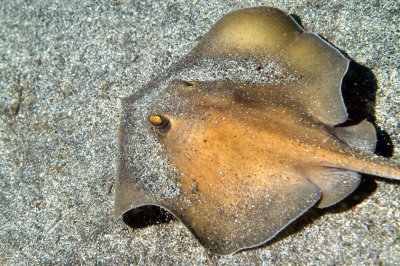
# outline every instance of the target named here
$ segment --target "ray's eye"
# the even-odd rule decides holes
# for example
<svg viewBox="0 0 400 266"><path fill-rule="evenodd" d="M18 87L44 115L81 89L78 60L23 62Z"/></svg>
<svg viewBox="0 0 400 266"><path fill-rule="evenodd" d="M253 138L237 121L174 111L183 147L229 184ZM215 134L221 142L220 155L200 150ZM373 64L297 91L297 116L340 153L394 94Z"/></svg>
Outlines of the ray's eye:
<svg viewBox="0 0 400 266"><path fill-rule="evenodd" d="M167 133L169 130L171 126L171 121L164 116L160 115L151 115L149 118L150 123L157 128L157 130L161 133Z"/></svg>

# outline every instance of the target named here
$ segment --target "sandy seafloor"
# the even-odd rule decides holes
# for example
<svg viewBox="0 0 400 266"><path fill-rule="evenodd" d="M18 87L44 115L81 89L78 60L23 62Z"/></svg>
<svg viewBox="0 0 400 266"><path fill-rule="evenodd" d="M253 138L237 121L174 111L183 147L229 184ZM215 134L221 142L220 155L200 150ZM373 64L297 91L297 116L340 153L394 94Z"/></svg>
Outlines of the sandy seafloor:
<svg viewBox="0 0 400 266"><path fill-rule="evenodd" d="M276 264L298 263L315 264L372 264L379 263L392 264L400 262L400 183L378 179L368 183L342 204L325 211L313 211L278 235L276 239L261 247L226 256L218 256L208 253L179 221L173 220L167 223L138 229L131 234L121 221L113 218L114 181L116 176L116 155L121 104L120 98L129 95L189 51L200 37L224 14L239 8L261 5L269 5L281 8L299 17L305 29L321 35L346 53L358 63L370 69L377 79L376 124L389 135L395 148L393 160L400 161L400 1L226 1L131 1L118 0L100 1L25 1L7 0L0 3L0 263L15 264L48 263L219 264L251 264L255 263Z"/></svg>

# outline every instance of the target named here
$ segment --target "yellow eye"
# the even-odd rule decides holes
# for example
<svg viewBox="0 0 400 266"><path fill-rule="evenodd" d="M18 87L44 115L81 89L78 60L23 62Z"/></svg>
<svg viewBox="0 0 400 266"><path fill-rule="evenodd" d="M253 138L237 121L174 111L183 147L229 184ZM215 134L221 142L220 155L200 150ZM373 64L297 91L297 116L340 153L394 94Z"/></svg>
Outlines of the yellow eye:
<svg viewBox="0 0 400 266"><path fill-rule="evenodd" d="M149 118L150 123L157 128L159 132L164 133L168 132L168 131L170 128L171 124L169 120L165 117L161 115L151 115Z"/></svg>
<svg viewBox="0 0 400 266"><path fill-rule="evenodd" d="M155 126L157 126L161 124L162 120L160 116L156 115L155 116L151 115L149 119L151 124Z"/></svg>

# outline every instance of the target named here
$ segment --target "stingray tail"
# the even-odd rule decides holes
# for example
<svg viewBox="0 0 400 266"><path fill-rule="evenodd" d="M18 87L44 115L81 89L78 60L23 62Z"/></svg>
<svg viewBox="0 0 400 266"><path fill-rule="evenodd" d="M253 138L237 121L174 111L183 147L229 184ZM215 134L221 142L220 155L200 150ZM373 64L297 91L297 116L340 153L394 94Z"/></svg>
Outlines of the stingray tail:
<svg viewBox="0 0 400 266"><path fill-rule="evenodd" d="M353 158L357 160L349 160L349 165L345 168L352 170L362 173L381 177L389 179L400 180L400 164L399 164L392 160L382 157L372 154L374 155L361 155L360 158Z"/></svg>

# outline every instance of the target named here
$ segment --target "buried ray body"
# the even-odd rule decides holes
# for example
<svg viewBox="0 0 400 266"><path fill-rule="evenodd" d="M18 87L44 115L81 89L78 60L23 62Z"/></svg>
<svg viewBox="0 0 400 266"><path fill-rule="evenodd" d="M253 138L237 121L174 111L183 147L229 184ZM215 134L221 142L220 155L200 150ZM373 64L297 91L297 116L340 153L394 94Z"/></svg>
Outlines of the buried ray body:
<svg viewBox="0 0 400 266"><path fill-rule="evenodd" d="M132 209L145 205L156 205L167 209L186 225L202 244L215 253L226 254L264 243L313 206L324 208L337 203L354 191L361 181L358 172L396 179L400 178L399 166L388 160L374 155L376 135L374 127L365 120L354 126L340 127L335 126L347 120L347 114L341 95L341 83L350 62L333 47L314 34L305 32L292 18L278 8L258 7L235 11L223 17L189 54L132 96L124 98L120 129L118 177L116 191L115 212L118 217Z"/></svg>

